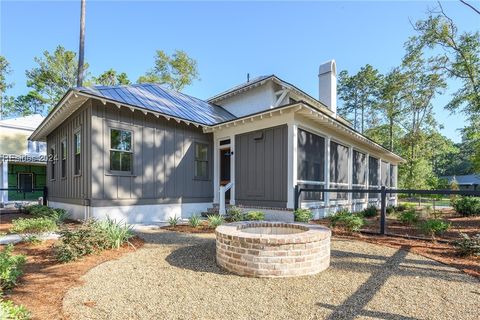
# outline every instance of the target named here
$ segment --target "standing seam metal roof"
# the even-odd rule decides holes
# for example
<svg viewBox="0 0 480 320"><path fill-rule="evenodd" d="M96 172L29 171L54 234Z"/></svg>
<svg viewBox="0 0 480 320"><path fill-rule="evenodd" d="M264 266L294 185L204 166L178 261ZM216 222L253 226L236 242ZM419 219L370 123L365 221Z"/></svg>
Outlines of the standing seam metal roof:
<svg viewBox="0 0 480 320"><path fill-rule="evenodd" d="M77 91L95 96L146 109L152 111L198 123L208 125L212 125L236 119L235 116L223 108L214 104L210 103L176 91L165 88L158 84L138 84L126 86L106 86L80 87L76 88Z"/></svg>

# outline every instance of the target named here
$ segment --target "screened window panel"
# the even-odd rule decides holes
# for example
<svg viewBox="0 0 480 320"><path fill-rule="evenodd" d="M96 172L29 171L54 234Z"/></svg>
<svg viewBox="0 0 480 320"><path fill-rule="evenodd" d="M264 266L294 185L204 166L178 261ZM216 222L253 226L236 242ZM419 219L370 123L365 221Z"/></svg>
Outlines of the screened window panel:
<svg viewBox="0 0 480 320"><path fill-rule="evenodd" d="M382 161L381 164L381 185L384 186L389 187L390 185L390 164L386 162Z"/></svg>
<svg viewBox="0 0 480 320"><path fill-rule="evenodd" d="M325 180L324 170L325 166L325 139L319 136L299 128L297 136L298 142L297 162L298 164L298 180L307 181L324 182Z"/></svg>
<svg viewBox="0 0 480 320"><path fill-rule="evenodd" d="M307 192L302 192L300 197L300 201L303 202L313 202L324 201L324 193L322 192L314 192L311 191ZM323 185L325 184L300 184L299 187L302 188L317 188L317 189L326 187Z"/></svg>
<svg viewBox="0 0 480 320"><path fill-rule="evenodd" d="M395 165L391 165L390 168L390 186L394 188L398 187L397 186L397 166Z"/></svg>
<svg viewBox="0 0 480 320"><path fill-rule="evenodd" d="M366 155L363 153L353 150L353 162L352 160L353 168L353 172L352 170L353 176L352 183L355 185L365 185L366 181Z"/></svg>
<svg viewBox="0 0 480 320"><path fill-rule="evenodd" d="M342 145L332 141L330 143L330 182L344 184L348 184L348 147Z"/></svg>
<svg viewBox="0 0 480 320"><path fill-rule="evenodd" d="M379 185L378 168L379 164L379 160L376 158L370 156L369 159L369 185L372 186L377 186Z"/></svg>

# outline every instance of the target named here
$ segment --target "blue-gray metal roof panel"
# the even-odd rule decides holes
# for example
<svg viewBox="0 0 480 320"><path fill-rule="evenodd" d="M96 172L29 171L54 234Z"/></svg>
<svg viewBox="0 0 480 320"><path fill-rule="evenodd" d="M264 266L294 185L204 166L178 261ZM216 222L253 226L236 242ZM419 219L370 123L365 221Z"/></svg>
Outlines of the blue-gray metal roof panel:
<svg viewBox="0 0 480 320"><path fill-rule="evenodd" d="M115 101L121 104L125 104L182 119L206 125L213 125L227 121L234 120L236 117L223 108L214 104L195 98L179 92L162 87L161 85L147 83L149 84L139 84L127 86L105 86L83 87L76 88L78 91L99 97Z"/></svg>

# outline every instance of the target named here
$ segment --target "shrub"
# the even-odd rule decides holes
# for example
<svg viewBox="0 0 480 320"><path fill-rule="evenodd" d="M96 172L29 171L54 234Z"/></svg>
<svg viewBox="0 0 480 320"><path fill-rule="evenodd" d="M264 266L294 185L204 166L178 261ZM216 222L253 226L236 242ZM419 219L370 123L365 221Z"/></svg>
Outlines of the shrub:
<svg viewBox="0 0 480 320"><path fill-rule="evenodd" d="M313 213L308 209L298 209L294 211L294 217L295 221L307 223L313 218Z"/></svg>
<svg viewBox="0 0 480 320"><path fill-rule="evenodd" d="M408 224L412 224L418 222L419 218L419 214L417 213L415 209L410 209L402 212L398 215L398 219L403 223Z"/></svg>
<svg viewBox="0 0 480 320"><path fill-rule="evenodd" d="M220 225L224 223L224 218L220 215L216 215L217 214L213 215L209 215L207 216L208 220L208 224L210 228L215 228Z"/></svg>
<svg viewBox="0 0 480 320"><path fill-rule="evenodd" d="M368 218L369 217L373 217L377 216L377 210L376 206L372 205L368 207L361 211L361 215L364 217Z"/></svg>
<svg viewBox="0 0 480 320"><path fill-rule="evenodd" d="M55 223L59 224L64 222L70 216L68 212L64 209L55 208L55 209L47 207L48 206L38 205L31 205L26 207L25 211L35 217L43 217L50 218L55 221Z"/></svg>
<svg viewBox="0 0 480 320"><path fill-rule="evenodd" d="M97 227L94 222L88 222L83 226L74 230L64 230L60 232L60 243L55 248L56 259L62 262L67 262L75 260L83 256L98 252L111 247L111 243L110 239L105 231Z"/></svg>
<svg viewBox="0 0 480 320"><path fill-rule="evenodd" d="M334 227L338 225L344 228L350 232L354 232L358 231L362 228L365 223L365 221L362 216L354 214L345 209L340 211L330 218L330 224Z"/></svg>
<svg viewBox="0 0 480 320"><path fill-rule="evenodd" d="M130 244L129 240L134 236L132 231L132 227L126 223L121 221L117 221L108 217L103 221L99 221L94 223L94 228L95 228L105 233L108 239L109 243L108 247L112 249L116 249L120 248L123 244L128 243Z"/></svg>
<svg viewBox="0 0 480 320"><path fill-rule="evenodd" d="M437 235L438 235L444 232L450 228L450 224L442 220L438 219L429 219L425 221L420 225L421 230L426 234L428 234L433 238Z"/></svg>
<svg viewBox="0 0 480 320"><path fill-rule="evenodd" d="M9 244L0 253L0 291L13 288L17 284L17 280L23 273L22 269L26 261L26 257L23 255L13 255L13 245Z"/></svg>
<svg viewBox="0 0 480 320"><path fill-rule="evenodd" d="M189 219L189 225L194 228L196 228L200 225L201 221L200 217L196 215L192 215Z"/></svg>
<svg viewBox="0 0 480 320"><path fill-rule="evenodd" d="M457 249L462 256L480 256L480 233L475 235L471 237L466 234L462 233L460 234L462 238L462 239L455 242L454 244Z"/></svg>
<svg viewBox="0 0 480 320"><path fill-rule="evenodd" d="M57 229L56 223L52 220L48 218L44 217L37 218L33 218L27 219L22 218L16 219L12 221L13 227L9 230L14 233L37 233L53 231Z"/></svg>
<svg viewBox="0 0 480 320"><path fill-rule="evenodd" d="M33 245L37 245L41 243L42 241L37 235L33 234L27 234L22 240L23 242L28 243Z"/></svg>
<svg viewBox="0 0 480 320"><path fill-rule="evenodd" d="M395 207L392 205L388 206L387 205L386 211L387 215L390 215L395 213Z"/></svg>
<svg viewBox="0 0 480 320"><path fill-rule="evenodd" d="M245 215L242 209L241 209L237 207L233 206L228 209L228 214L232 222L245 220Z"/></svg>
<svg viewBox="0 0 480 320"><path fill-rule="evenodd" d="M394 206L394 211L398 212L402 212L408 209L408 205L406 204L398 204L395 208Z"/></svg>
<svg viewBox="0 0 480 320"><path fill-rule="evenodd" d="M462 197L452 201L452 205L457 213L458 213L464 216L480 215L480 198L472 197Z"/></svg>
<svg viewBox="0 0 480 320"><path fill-rule="evenodd" d="M0 317L1 319L12 320L27 320L31 318L31 314L30 313L24 306L20 305L16 305L11 301L1 299L0 302Z"/></svg>
<svg viewBox="0 0 480 320"><path fill-rule="evenodd" d="M70 218L70 214L65 209L61 209L57 208L52 210L53 211L50 216L50 218L56 222L57 224L61 224L62 223L69 218Z"/></svg>
<svg viewBox="0 0 480 320"><path fill-rule="evenodd" d="M180 217L177 217L176 215L173 217L169 217L168 222L171 227L176 227L180 221Z"/></svg>
<svg viewBox="0 0 480 320"><path fill-rule="evenodd" d="M264 220L265 218L265 213L261 211L251 211L247 213L246 218L247 220L251 221L260 220Z"/></svg>

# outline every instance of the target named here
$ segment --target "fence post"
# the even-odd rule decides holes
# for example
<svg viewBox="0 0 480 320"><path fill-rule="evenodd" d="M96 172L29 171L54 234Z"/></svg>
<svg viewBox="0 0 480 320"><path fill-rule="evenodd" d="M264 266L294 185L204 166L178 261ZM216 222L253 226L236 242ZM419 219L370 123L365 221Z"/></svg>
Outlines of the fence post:
<svg viewBox="0 0 480 320"><path fill-rule="evenodd" d="M297 210L299 206L299 189L298 185L295 185L294 190L294 210Z"/></svg>
<svg viewBox="0 0 480 320"><path fill-rule="evenodd" d="M48 190L47 186L44 186L43 191L43 205L47 206L47 204Z"/></svg>
<svg viewBox="0 0 480 320"><path fill-rule="evenodd" d="M387 196L386 188L387 187L383 186L381 188L381 205L380 228L380 234L384 235L385 234L386 224L386 194Z"/></svg>

